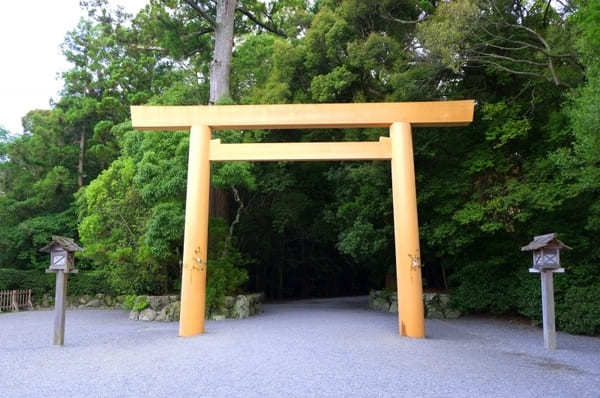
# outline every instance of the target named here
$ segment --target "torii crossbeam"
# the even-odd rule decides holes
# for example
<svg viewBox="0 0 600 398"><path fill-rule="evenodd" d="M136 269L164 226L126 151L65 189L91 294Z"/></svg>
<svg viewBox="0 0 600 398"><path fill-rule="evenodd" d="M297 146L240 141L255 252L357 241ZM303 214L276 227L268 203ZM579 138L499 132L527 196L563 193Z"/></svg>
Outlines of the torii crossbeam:
<svg viewBox="0 0 600 398"><path fill-rule="evenodd" d="M359 160L391 160L396 267L397 274L399 331L401 335L418 338L425 336L420 253L412 137L412 127L463 126L473 121L474 100L455 101L383 103L253 105L193 106L131 106L132 127L144 130L186 130L190 131L180 318L179 336L188 336L204 333L210 172L210 161L286 161ZM381 127L389 128L390 136L373 142L268 143L244 144L221 144L219 140L211 140L211 131L221 129L292 129L325 128L364 128Z"/></svg>

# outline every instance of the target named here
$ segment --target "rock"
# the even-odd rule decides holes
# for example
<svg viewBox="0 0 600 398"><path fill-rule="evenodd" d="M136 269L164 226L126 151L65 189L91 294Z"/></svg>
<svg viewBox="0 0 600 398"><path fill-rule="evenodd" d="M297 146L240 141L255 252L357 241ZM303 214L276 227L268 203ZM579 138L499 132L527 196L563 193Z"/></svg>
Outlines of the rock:
<svg viewBox="0 0 600 398"><path fill-rule="evenodd" d="M224 299L224 307L229 310L233 309L233 308L236 298L232 296L225 296Z"/></svg>
<svg viewBox="0 0 600 398"><path fill-rule="evenodd" d="M424 293L423 295L424 301L426 305L431 302L436 298L437 294L435 293Z"/></svg>
<svg viewBox="0 0 600 398"><path fill-rule="evenodd" d="M125 295L119 295L115 297L116 302L120 304L124 303L125 300L127 296Z"/></svg>
<svg viewBox="0 0 600 398"><path fill-rule="evenodd" d="M160 310L169 304L169 297L165 296L148 296L149 304L150 308L156 311Z"/></svg>
<svg viewBox="0 0 600 398"><path fill-rule="evenodd" d="M177 301L170 304L166 307L164 308L165 312L165 321L174 321L179 320L180 314L180 303L181 302Z"/></svg>
<svg viewBox="0 0 600 398"><path fill-rule="evenodd" d="M372 308L377 311L388 312L390 308L390 304L386 298L378 297L373 301L373 303Z"/></svg>
<svg viewBox="0 0 600 398"><path fill-rule="evenodd" d="M103 304L108 307L112 307L114 302L113 298L109 295L105 295L103 299Z"/></svg>
<svg viewBox="0 0 600 398"><path fill-rule="evenodd" d="M154 320L155 321L166 321L167 319L167 307L165 307L159 311Z"/></svg>
<svg viewBox="0 0 600 398"><path fill-rule="evenodd" d="M392 299L389 310L389 312L398 312L398 308L397 301L394 299Z"/></svg>
<svg viewBox="0 0 600 398"><path fill-rule="evenodd" d="M368 307L370 308L374 308L374 302L376 298L376 291L374 290L370 290L369 294L368 303Z"/></svg>
<svg viewBox="0 0 600 398"><path fill-rule="evenodd" d="M438 298L441 305L441 306L445 308L448 307L450 300L450 295L446 294L438 294Z"/></svg>
<svg viewBox="0 0 600 398"><path fill-rule="evenodd" d="M132 310L129 315L129 320L136 320L136 322L139 318L139 313L138 311Z"/></svg>
<svg viewBox="0 0 600 398"><path fill-rule="evenodd" d="M151 308L146 308L139 313L139 320L142 321L154 321L157 315L157 312Z"/></svg>
<svg viewBox="0 0 600 398"><path fill-rule="evenodd" d="M94 299L85 304L85 307L90 308L96 308L101 306L101 301L98 299Z"/></svg>
<svg viewBox="0 0 600 398"><path fill-rule="evenodd" d="M172 295L168 296L169 300L169 303L173 303L179 301L180 297L177 295Z"/></svg>
<svg viewBox="0 0 600 398"><path fill-rule="evenodd" d="M254 294L245 295L247 296L250 303L252 304L263 301L262 300L262 293L252 293Z"/></svg>
<svg viewBox="0 0 600 398"><path fill-rule="evenodd" d="M461 315L460 311L450 308L446 310L444 314L446 319L456 319L460 317Z"/></svg>
<svg viewBox="0 0 600 398"><path fill-rule="evenodd" d="M89 300L90 302L91 297L89 295L79 296L79 303L82 304L86 304Z"/></svg>
<svg viewBox="0 0 600 398"><path fill-rule="evenodd" d="M232 313L232 317L236 319L247 318L250 314L249 309L250 311L249 301L247 297L243 295L238 295L233 306Z"/></svg>
<svg viewBox="0 0 600 398"><path fill-rule="evenodd" d="M264 299L264 295L261 293L253 293L255 294L251 294L247 295L249 302L249 315L253 315L259 312L261 308L261 304Z"/></svg>
<svg viewBox="0 0 600 398"><path fill-rule="evenodd" d="M210 318L210 319L218 321L225 320L226 318L226 316L222 314L212 314Z"/></svg>
<svg viewBox="0 0 600 398"><path fill-rule="evenodd" d="M48 297L46 294L43 295L41 306L44 308L48 308L50 305Z"/></svg>
<svg viewBox="0 0 600 398"><path fill-rule="evenodd" d="M101 293L99 293L94 296L101 301L103 300L101 299L103 299L105 295Z"/></svg>
<svg viewBox="0 0 600 398"><path fill-rule="evenodd" d="M432 308L427 310L427 315L425 316L429 319L445 319L443 312L436 308Z"/></svg>

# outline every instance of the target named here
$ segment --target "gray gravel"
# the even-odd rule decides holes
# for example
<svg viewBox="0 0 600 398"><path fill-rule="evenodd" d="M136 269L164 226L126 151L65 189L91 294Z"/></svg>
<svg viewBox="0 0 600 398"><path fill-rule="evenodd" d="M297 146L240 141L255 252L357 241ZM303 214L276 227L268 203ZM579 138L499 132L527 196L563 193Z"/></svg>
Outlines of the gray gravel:
<svg viewBox="0 0 600 398"><path fill-rule="evenodd" d="M177 323L151 323L128 321L126 311L74 310L67 312L67 329L64 347L51 346L52 311L40 311L0 314L0 397L175 397L184 396L201 397L526 397L600 397L600 339L559 333L558 340L559 349L553 352L543 349L541 329L499 320L469 318L427 321L427 339L419 340L398 337L396 314L368 311L365 297L302 301L264 306L264 314L244 320L208 321L205 335L188 338L177 338Z"/></svg>

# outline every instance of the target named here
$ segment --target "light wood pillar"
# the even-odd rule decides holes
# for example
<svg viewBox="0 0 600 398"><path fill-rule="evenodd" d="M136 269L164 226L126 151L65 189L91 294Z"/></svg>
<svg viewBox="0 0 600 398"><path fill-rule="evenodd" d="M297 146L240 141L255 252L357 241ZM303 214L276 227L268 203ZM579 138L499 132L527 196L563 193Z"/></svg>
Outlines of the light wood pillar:
<svg viewBox="0 0 600 398"><path fill-rule="evenodd" d="M391 162L392 180L396 266L397 282L399 331L401 335L416 338L421 338L425 337L420 253L416 195L416 189L411 128L410 123L400 122L394 122L390 127L390 136L392 144L392 157Z"/></svg>
<svg viewBox="0 0 600 398"><path fill-rule="evenodd" d="M541 273L541 284L542 302L543 324L544 346L548 349L556 349L556 340L555 317L554 299L553 276L553 270L543 270Z"/></svg>
<svg viewBox="0 0 600 398"><path fill-rule="evenodd" d="M209 150L210 146L211 130L208 126L192 126L190 132L187 186L183 260L181 294L181 304L179 336L189 336L204 333L206 285L207 242L208 234L209 206L210 170Z"/></svg>
<svg viewBox="0 0 600 398"><path fill-rule="evenodd" d="M65 307L67 286L68 274L62 270L58 270L56 274L55 301L54 328L53 345L64 345L65 323Z"/></svg>

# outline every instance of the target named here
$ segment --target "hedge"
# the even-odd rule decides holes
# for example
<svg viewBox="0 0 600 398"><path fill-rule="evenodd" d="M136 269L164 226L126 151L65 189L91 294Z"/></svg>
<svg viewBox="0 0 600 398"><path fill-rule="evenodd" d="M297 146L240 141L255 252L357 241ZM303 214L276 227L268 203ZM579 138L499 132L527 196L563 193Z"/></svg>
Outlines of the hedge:
<svg viewBox="0 0 600 398"><path fill-rule="evenodd" d="M27 289L32 289L33 297L40 297L44 294L54 295L55 278L54 274L48 274L43 271L31 270L22 270L7 268L0 268L0 290ZM103 273L99 271L88 271L70 275L68 281L68 295L80 295L102 293L109 294L113 293Z"/></svg>

